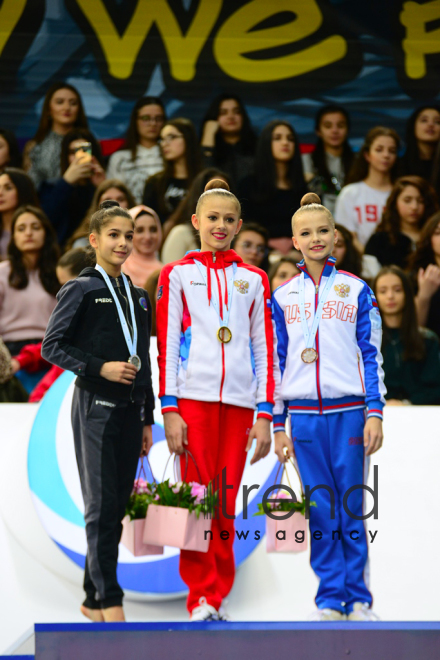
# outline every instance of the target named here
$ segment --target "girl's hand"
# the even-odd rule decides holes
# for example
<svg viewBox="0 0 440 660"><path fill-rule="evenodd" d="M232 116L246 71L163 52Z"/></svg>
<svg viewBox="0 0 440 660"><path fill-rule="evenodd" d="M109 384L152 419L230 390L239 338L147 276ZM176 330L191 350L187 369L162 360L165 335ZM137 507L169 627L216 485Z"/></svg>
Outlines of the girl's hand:
<svg viewBox="0 0 440 660"><path fill-rule="evenodd" d="M174 453L178 455L182 454L186 445L188 445L187 436L187 425L179 413L173 412L164 413L163 420L164 418L164 430L170 453Z"/></svg>
<svg viewBox="0 0 440 660"><path fill-rule="evenodd" d="M436 293L440 286L440 268L434 264L429 264L426 269L420 268L418 272L418 285L419 289L418 293L418 297L422 299L431 299L434 294Z"/></svg>
<svg viewBox="0 0 440 660"><path fill-rule="evenodd" d="M82 162L80 157L76 156L65 172L63 176L64 180L71 185L75 185L79 183L79 181L89 178L91 176L92 170L90 161L88 162Z"/></svg>
<svg viewBox="0 0 440 660"><path fill-rule="evenodd" d="M142 449L139 457L146 457L148 454L153 444L152 427L149 425L143 427Z"/></svg>
<svg viewBox="0 0 440 660"><path fill-rule="evenodd" d="M218 121L214 120L208 120L205 124L203 129L203 133L201 143L202 147L215 147L215 136L218 130L219 126Z"/></svg>
<svg viewBox="0 0 440 660"><path fill-rule="evenodd" d="M387 400L386 401L386 405L389 406L402 406L406 404L401 400L395 399L389 399Z"/></svg>
<svg viewBox="0 0 440 660"><path fill-rule="evenodd" d="M21 368L21 366L19 362L16 358L11 358L11 367L12 371L11 376L16 374Z"/></svg>
<svg viewBox="0 0 440 660"><path fill-rule="evenodd" d="M130 385L135 378L137 373L136 367L130 363L126 362L118 362L107 362L101 367L100 376L110 381Z"/></svg>
<svg viewBox="0 0 440 660"><path fill-rule="evenodd" d="M382 420L377 417L369 417L366 422L364 429L364 447L366 447L366 455L370 455L376 452L382 445L383 437Z"/></svg>
<svg viewBox="0 0 440 660"><path fill-rule="evenodd" d="M97 187L104 181L106 177L104 169L101 166L96 158L97 157L92 156L91 163L91 176L90 180L93 185Z"/></svg>
<svg viewBox="0 0 440 660"><path fill-rule="evenodd" d="M257 440L256 449L250 463L252 465L269 454L271 444L270 425L270 421L263 418L261 418L256 421L249 434L247 445L246 446L246 453L251 449L254 438Z"/></svg>
<svg viewBox="0 0 440 660"><path fill-rule="evenodd" d="M280 463L285 463L288 459L294 457L294 452L292 440L289 437L285 432L279 431L274 434L275 448L275 452L277 456Z"/></svg>

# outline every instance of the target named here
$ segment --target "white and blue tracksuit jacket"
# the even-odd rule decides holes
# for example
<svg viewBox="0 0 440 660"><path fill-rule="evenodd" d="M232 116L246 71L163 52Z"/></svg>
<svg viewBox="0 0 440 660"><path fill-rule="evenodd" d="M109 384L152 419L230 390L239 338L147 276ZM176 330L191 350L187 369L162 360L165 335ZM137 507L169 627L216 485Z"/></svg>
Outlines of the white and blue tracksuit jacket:
<svg viewBox="0 0 440 660"><path fill-rule="evenodd" d="M299 274L276 289L272 298L273 319L276 337L275 341L274 362L275 384L274 431L284 430L287 413L324 414L367 407L367 415L382 418L386 389L383 381L382 358L380 350L382 330L380 314L373 292L364 281L346 271L337 271L335 279L324 306L314 346L319 356L316 362L307 364L302 361L301 354L305 347L299 308ZM309 275L303 260L297 266L305 274L305 312L310 329L318 303L319 289L324 286L335 265L335 259L329 256L318 284Z"/></svg>

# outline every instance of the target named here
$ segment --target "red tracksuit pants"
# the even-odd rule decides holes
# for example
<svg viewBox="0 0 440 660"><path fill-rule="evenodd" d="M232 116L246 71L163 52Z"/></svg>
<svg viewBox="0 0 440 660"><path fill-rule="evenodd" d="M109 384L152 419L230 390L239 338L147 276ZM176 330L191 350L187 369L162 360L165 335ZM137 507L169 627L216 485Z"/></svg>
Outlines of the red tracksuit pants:
<svg viewBox="0 0 440 660"><path fill-rule="evenodd" d="M193 455L201 476L202 483L206 485L219 475L220 488L219 495L219 518L212 520L212 536L207 553L182 550L180 556L180 575L189 588L187 607L189 612L199 605L199 599L204 596L208 604L218 610L222 601L231 590L235 575L235 565L233 549L235 531L234 521L223 516L221 503L223 496L221 487L223 467L227 467L227 484L234 486L225 491L226 513L232 516L235 512L235 503L247 456L245 449L249 433L253 423L254 410L217 402L203 402L186 399L178 399L179 413L188 426L187 432L188 448ZM189 457L186 481L199 481L197 470ZM219 533L224 530L229 532L229 540L222 540ZM181 458L181 474L183 479L185 467L184 454Z"/></svg>

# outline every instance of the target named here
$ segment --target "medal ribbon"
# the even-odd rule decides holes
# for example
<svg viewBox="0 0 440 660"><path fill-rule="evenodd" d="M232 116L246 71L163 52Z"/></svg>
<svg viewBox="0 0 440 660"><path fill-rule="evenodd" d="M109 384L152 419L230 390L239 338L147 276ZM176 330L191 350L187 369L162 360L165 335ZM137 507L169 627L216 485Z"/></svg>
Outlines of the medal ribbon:
<svg viewBox="0 0 440 660"><path fill-rule="evenodd" d="M222 320L220 313L219 305L212 295L211 301L214 308L219 318L220 327L228 327L229 322L229 318L232 305L233 284L236 274L237 269L237 265L234 261L233 266L233 270L232 277L228 280L227 284L228 296L228 306L225 312ZM207 267L203 267L203 265L196 259L194 259L195 262L206 285L207 285L207 276L203 269L207 270Z"/></svg>
<svg viewBox="0 0 440 660"><path fill-rule="evenodd" d="M328 278L327 282L320 295L317 309L313 321L311 329L309 330L305 312L305 276L303 271L300 276L299 287L299 302L300 318L305 342L306 348L312 348L315 340L322 314L323 307L326 301L336 275L336 269L333 268L332 272Z"/></svg>
<svg viewBox="0 0 440 660"><path fill-rule="evenodd" d="M100 272L104 279L108 288L112 295L116 305L118 314L126 343L131 357L132 356L136 355L137 341L137 326L135 317L134 306L130 291L128 280L125 274L122 271L121 273L125 288L129 305L133 330L133 340L131 337L127 321L117 295L108 275L102 267L96 264L95 268Z"/></svg>

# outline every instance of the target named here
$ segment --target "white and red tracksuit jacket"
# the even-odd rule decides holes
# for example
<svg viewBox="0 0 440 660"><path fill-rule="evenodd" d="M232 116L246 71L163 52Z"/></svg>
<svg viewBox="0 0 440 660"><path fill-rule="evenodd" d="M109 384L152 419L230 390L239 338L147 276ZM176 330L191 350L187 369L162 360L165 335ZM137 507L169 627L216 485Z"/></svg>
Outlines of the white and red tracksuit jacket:
<svg viewBox="0 0 440 660"><path fill-rule="evenodd" d="M276 388L274 414L274 432L283 430L287 413L326 414L359 408L367 408L367 416L382 417L386 391L382 366L383 359L380 350L382 333L380 313L373 292L363 280L345 271L337 271L334 282L324 305L315 343L319 358L315 363L305 364L300 357L305 345L299 310L299 286L300 274L295 276L273 292L273 316L276 336L275 369ZM335 257L328 257L319 282L314 282L302 260L297 266L305 276L305 313L310 328L317 308L319 292L335 267Z"/></svg>
<svg viewBox="0 0 440 660"><path fill-rule="evenodd" d="M157 304L157 332L162 412L178 411L177 399L182 398L210 402L221 402L241 407L258 409L258 416L272 420L274 387L273 370L273 330L271 320L271 296L267 275L260 269L243 263L242 259L232 250L222 252L190 251L179 261L168 264L162 269L158 285ZM232 333L232 340L224 345L216 338L221 322L212 301L217 301L219 311L223 318L230 307L229 326ZM237 266L231 296L228 301L227 285L232 277L234 261ZM196 261L200 263L204 276L200 271Z"/></svg>

